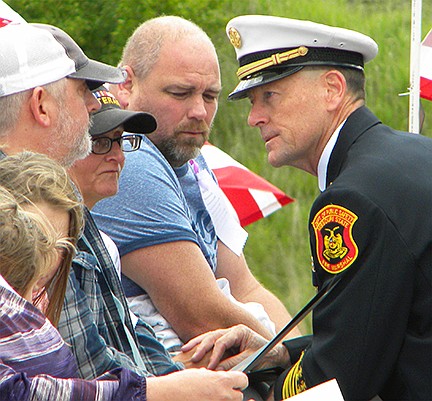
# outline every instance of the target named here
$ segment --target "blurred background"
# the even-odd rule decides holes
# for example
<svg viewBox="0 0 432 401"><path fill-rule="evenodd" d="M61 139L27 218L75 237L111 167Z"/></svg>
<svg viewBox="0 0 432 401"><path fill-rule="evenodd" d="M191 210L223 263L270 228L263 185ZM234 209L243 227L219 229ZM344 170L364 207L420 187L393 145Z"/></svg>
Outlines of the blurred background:
<svg viewBox="0 0 432 401"><path fill-rule="evenodd" d="M225 34L225 26L231 18L244 14L266 14L308 20L357 30L372 37L379 45L379 53L375 60L366 65L367 87L367 104L384 123L400 130L408 130L409 96L398 96L406 92L410 82L409 68L410 58L411 0L247 0L78 0L5 0L9 5L29 22L41 22L53 24L65 30L74 38L90 57L116 65L126 40L138 25L147 19L161 15L178 15L191 20L201 26L211 37L217 49L221 65L223 89L210 141L253 171L262 176L296 200L266 218L245 227L250 235L244 251L250 267L257 277L284 302L293 315L312 297L315 291L311 284L311 263L308 234L308 222L309 210L318 193L317 178L290 167L274 168L267 163L266 152L258 131L247 126L248 101L227 102L226 98L237 82L235 53ZM432 1L423 1L422 26L422 39L432 27ZM432 137L432 101L421 100L426 117L421 134ZM300 327L305 334L312 330L309 317Z"/></svg>

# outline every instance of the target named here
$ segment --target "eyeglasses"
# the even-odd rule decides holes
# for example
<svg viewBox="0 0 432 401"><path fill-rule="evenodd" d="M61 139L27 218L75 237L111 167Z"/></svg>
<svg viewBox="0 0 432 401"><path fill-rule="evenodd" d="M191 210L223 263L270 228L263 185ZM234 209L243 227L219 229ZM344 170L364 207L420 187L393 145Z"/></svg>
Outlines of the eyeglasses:
<svg viewBox="0 0 432 401"><path fill-rule="evenodd" d="M141 135L127 134L120 137L113 139L109 137L97 137L91 139L92 143L92 153L100 155L109 153L112 150L113 142L117 142L123 152L130 152L138 150L140 147L142 139Z"/></svg>

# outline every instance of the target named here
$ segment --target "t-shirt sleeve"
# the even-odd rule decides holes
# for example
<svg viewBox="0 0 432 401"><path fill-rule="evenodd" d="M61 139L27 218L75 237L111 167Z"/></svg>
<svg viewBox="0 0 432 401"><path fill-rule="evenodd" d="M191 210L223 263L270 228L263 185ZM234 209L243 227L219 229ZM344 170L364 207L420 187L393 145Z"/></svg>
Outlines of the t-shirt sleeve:
<svg viewBox="0 0 432 401"><path fill-rule="evenodd" d="M138 249L163 243L183 240L197 242L196 234L192 228L189 210L176 175L166 160L154 146L146 141L138 151L127 154L124 168L121 174L119 185L119 191L116 196L100 201L94 208L92 212L99 228L111 237L118 247L121 256Z"/></svg>

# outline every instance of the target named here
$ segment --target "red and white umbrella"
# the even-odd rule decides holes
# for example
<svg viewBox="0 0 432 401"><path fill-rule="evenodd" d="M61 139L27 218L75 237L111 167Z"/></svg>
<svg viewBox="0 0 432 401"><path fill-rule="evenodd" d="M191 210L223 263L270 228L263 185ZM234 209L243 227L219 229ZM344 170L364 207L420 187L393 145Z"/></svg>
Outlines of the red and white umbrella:
<svg viewBox="0 0 432 401"><path fill-rule="evenodd" d="M251 171L216 146L207 143L202 147L201 151L209 167L214 173L218 181L220 187L232 205L238 217L240 223L243 227L265 217L293 201L294 200L278 188L260 176Z"/></svg>
<svg viewBox="0 0 432 401"><path fill-rule="evenodd" d="M421 50L420 57L421 55L420 72L420 97L428 100L432 100L432 28L424 39L421 46Z"/></svg>

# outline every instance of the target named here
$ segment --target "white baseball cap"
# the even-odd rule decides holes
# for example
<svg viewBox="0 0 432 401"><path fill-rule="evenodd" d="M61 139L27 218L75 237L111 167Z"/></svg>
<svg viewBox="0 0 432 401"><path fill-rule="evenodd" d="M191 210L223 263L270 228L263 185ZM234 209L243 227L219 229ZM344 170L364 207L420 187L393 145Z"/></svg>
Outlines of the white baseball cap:
<svg viewBox="0 0 432 401"><path fill-rule="evenodd" d="M309 65L336 66L363 70L364 64L374 58L378 52L378 47L375 41L369 37L358 32L342 28L329 26L309 21L262 15L246 15L234 18L227 23L226 31L231 43L234 47L239 64L239 68L237 72L240 82L229 96L230 100L242 99L246 96L249 89L286 77Z"/></svg>
<svg viewBox="0 0 432 401"><path fill-rule="evenodd" d="M6 96L50 83L66 77L86 80L89 89L94 89L105 82L114 83L123 83L127 75L122 69L114 67L89 59L71 37L59 28L44 24L10 24L0 29L0 96Z"/></svg>

